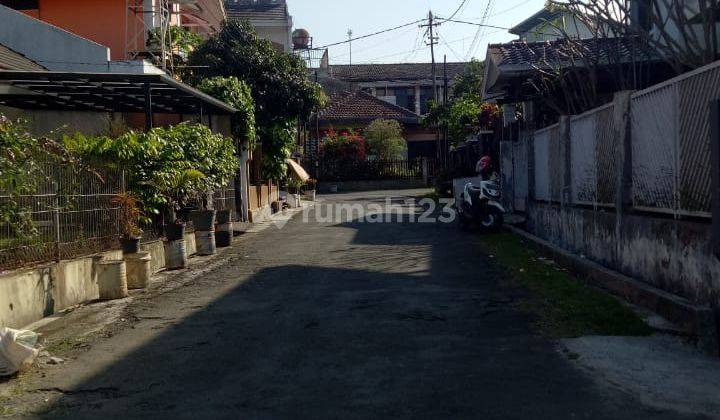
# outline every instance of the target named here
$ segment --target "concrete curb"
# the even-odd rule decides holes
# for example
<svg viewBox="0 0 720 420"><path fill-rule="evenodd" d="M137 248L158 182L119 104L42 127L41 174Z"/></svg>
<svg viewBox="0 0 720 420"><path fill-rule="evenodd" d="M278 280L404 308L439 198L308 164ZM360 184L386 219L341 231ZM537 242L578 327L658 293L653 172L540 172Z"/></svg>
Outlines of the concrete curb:
<svg viewBox="0 0 720 420"><path fill-rule="evenodd" d="M661 290L559 248L544 240L518 228L506 225L507 229L529 241L536 250L552 258L560 264L569 268L588 283L601 288L631 303L648 309L662 316L697 338L697 347L704 353L715 357L720 356L720 339L714 312L711 308L695 306L688 300Z"/></svg>

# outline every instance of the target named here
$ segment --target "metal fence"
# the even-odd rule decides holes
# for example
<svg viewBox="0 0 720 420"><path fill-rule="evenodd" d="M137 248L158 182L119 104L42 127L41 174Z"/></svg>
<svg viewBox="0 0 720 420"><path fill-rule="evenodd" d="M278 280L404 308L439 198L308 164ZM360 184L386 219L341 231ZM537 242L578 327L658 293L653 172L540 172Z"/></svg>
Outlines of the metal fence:
<svg viewBox="0 0 720 420"><path fill-rule="evenodd" d="M709 102L720 97L720 61L710 65L634 94L632 98L632 135L633 203L636 208L647 210L698 216L711 216L710 119Z"/></svg>
<svg viewBox="0 0 720 420"><path fill-rule="evenodd" d="M226 210L230 211L232 221L240 221L241 217L241 211L237 208L235 180L232 180L225 188L215 191L213 198L214 209L220 211Z"/></svg>
<svg viewBox="0 0 720 420"><path fill-rule="evenodd" d="M571 182L570 201L575 204L613 206L615 202L617 161L618 155L617 137L614 132L614 105L612 103L571 118L570 123L570 172Z"/></svg>
<svg viewBox="0 0 720 420"><path fill-rule="evenodd" d="M631 199L635 210L672 214L676 216L711 217L710 101L720 98L720 61L713 64L633 94L630 99ZM534 199L551 202L565 201L569 204L614 207L617 199L618 178L621 162L621 136L615 125L615 102L569 118L568 126L557 124L535 132L521 135L521 141L503 149L502 162L512 159L513 165L509 175L504 172L503 177L513 176L515 180L505 179L503 184L510 187L515 210L521 210L528 193L522 189L522 182L527 180L528 167L534 173ZM532 153L532 168L529 161L517 158L522 152L523 138L529 138L527 151ZM561 133L566 126L570 133Z"/></svg>
<svg viewBox="0 0 720 420"><path fill-rule="evenodd" d="M124 190L124 176L122 170L86 171L67 164L45 164L42 171L43 175L37 177L32 193L19 196L0 191L0 204L16 206L20 211L13 221L6 220L0 223L0 271L41 263L93 254L118 247L120 210L113 202L113 198Z"/></svg>

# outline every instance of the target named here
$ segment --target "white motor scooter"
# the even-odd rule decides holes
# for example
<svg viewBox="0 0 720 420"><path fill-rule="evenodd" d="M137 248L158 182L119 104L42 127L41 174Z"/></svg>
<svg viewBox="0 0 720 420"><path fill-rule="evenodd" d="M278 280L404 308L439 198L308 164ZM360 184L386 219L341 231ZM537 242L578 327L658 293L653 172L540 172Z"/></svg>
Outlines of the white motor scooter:
<svg viewBox="0 0 720 420"><path fill-rule="evenodd" d="M460 198L460 202L457 207L458 215L458 223L461 228L467 228L476 226L484 232L493 232L497 231L502 227L506 211L500 202L501 196L501 191L499 186L496 181L480 181L479 184L471 182L466 183Z"/></svg>

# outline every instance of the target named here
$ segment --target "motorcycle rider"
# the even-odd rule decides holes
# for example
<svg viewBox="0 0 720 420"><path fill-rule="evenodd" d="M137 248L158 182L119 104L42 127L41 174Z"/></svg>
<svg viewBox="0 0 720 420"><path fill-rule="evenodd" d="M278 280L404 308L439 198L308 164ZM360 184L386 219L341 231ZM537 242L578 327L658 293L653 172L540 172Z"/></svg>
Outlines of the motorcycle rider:
<svg viewBox="0 0 720 420"><path fill-rule="evenodd" d="M491 157L487 155L483 155L478 161L476 165L476 173L480 176L483 181L494 181L498 179L498 174L494 171Z"/></svg>

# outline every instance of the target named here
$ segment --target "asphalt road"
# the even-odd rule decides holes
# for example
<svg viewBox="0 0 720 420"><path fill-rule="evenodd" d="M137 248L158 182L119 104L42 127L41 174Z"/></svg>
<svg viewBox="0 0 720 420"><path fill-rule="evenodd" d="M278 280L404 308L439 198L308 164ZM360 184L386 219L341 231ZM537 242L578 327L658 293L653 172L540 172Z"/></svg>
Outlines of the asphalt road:
<svg viewBox="0 0 720 420"><path fill-rule="evenodd" d="M502 284L503 273L475 246L478 239L444 223L316 223L314 211L305 223L299 214L282 229L273 228L245 237L204 275L185 285L150 298L135 300L128 310L129 325L117 326L83 352L28 385L28 399L47 403L45 418L232 418L237 419L324 418L541 419L678 419L680 415L643 406L635 396L599 383L556 350L554 342L533 333L529 316L516 308L521 293ZM326 203L383 204L383 193L359 193L328 197Z"/></svg>

